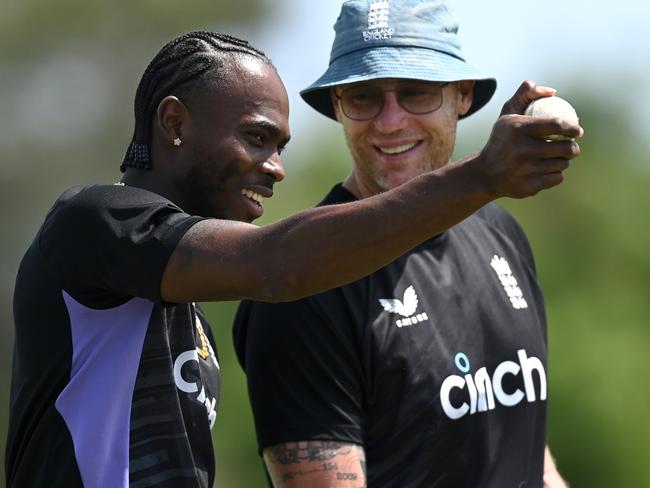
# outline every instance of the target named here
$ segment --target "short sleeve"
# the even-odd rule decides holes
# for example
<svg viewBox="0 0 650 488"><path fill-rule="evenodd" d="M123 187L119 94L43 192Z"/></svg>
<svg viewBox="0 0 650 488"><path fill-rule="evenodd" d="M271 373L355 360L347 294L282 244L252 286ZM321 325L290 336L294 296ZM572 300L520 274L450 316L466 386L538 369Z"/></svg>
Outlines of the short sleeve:
<svg viewBox="0 0 650 488"><path fill-rule="evenodd" d="M342 289L335 290L294 302L275 304L243 301L238 310L234 330L237 353L247 375L248 387L260 449L285 442L309 440L333 440L362 444L362 413L364 409L366 385L363 363L363 332L360 327L362 310L354 310Z"/></svg>
<svg viewBox="0 0 650 488"><path fill-rule="evenodd" d="M492 227L496 229L510 240L519 253L523 260L531 269L534 275L536 275L536 267L531 247L524 231L518 223L506 210L494 203L490 203L477 212L477 216L485 221Z"/></svg>
<svg viewBox="0 0 650 488"><path fill-rule="evenodd" d="M145 190L126 186L109 185L73 188L62 195L48 214L37 238L40 251L53 272L61 281L61 287L81 302L92 307L111 306L110 300L138 296L160 303L160 286L164 270L171 254L185 232L201 218L189 215L161 196Z"/></svg>

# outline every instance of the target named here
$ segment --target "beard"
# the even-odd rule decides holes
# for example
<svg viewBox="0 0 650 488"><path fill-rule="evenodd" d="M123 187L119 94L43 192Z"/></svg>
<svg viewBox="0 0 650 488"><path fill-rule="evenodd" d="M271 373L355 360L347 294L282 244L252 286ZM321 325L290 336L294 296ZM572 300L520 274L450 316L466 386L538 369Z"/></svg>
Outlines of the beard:
<svg viewBox="0 0 650 488"><path fill-rule="evenodd" d="M418 158L414 157L402 163L393 165L383 162L373 146L352 140L346 135L346 141L354 163L353 174L358 183L373 194L385 192L395 188L419 176L443 167L450 161L455 141L455 131L443 138L433 142L424 140L421 144L428 144L427 151Z"/></svg>
<svg viewBox="0 0 650 488"><path fill-rule="evenodd" d="M210 218L215 218L231 220L235 220L234 215L230 215L227 202L226 183L228 176L233 173L232 169L233 163L225 163L217 162L204 154L196 154L181 184L183 194L187 196L188 208L183 210L190 214Z"/></svg>

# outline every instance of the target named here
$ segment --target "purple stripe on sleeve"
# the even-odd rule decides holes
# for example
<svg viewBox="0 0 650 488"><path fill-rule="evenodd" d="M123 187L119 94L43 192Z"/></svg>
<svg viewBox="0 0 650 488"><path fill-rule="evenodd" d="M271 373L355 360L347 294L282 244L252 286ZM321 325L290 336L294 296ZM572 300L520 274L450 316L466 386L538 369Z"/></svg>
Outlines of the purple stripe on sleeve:
<svg viewBox="0 0 650 488"><path fill-rule="evenodd" d="M154 303L144 299L135 298L118 307L105 310L90 309L80 304L69 295L63 292L71 323L73 354L70 380L56 401L56 407L63 417L72 437L77 461L85 488L105 487L110 488L129 487L129 441L131 402L144 340Z"/></svg>

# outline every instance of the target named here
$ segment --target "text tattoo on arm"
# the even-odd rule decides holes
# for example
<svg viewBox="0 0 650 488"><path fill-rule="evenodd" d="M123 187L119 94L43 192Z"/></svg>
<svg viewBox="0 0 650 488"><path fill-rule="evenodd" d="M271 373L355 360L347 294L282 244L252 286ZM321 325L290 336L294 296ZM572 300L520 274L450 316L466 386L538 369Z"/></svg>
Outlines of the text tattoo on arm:
<svg viewBox="0 0 650 488"><path fill-rule="evenodd" d="M273 462L284 465L296 464L305 461L327 461L332 459L338 455L349 454L354 446L350 444L332 441L307 441L303 442L286 443L281 445L275 446L270 449L272 456L271 458Z"/></svg>
<svg viewBox="0 0 650 488"><path fill-rule="evenodd" d="M268 449L266 459L272 471L280 475L282 483L289 483L295 480L323 476L341 483L341 486L352 486L366 487L366 471L365 452L363 448L355 444L332 441L304 441L300 442L291 442L275 446ZM356 460L351 464L350 458L351 457Z"/></svg>

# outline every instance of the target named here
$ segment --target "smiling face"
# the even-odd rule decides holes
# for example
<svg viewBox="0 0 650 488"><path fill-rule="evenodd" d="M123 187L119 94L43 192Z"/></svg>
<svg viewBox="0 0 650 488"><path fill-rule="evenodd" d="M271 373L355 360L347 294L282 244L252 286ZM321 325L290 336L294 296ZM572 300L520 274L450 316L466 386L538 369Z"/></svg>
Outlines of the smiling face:
<svg viewBox="0 0 650 488"><path fill-rule="evenodd" d="M394 188L417 176L446 165L451 157L455 143L458 116L467 112L471 104L473 95L473 81L464 81L446 84L443 89L442 103L438 109L430 113L419 115L410 113L400 106L394 89L405 80L391 79L381 79L335 87L332 92L332 100L337 118L342 124L347 143L354 160L352 171L345 183L346 187L358 197L363 198ZM343 113L337 95L352 85L380 87L384 92L384 102L382 110L372 119L365 121L352 120Z"/></svg>
<svg viewBox="0 0 650 488"><path fill-rule="evenodd" d="M204 89L188 96L184 102L189 115L187 122L183 129L183 149L187 157L175 179L178 194L182 196L182 208L188 213L209 217L250 222L263 215L262 200L273 195L273 184L285 178L280 153L289 140L289 105L285 88L274 68L258 58L245 55L233 63L233 69L219 87Z"/></svg>

